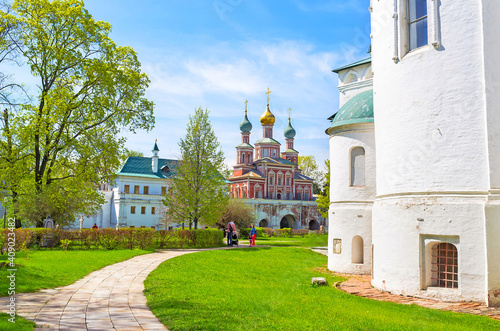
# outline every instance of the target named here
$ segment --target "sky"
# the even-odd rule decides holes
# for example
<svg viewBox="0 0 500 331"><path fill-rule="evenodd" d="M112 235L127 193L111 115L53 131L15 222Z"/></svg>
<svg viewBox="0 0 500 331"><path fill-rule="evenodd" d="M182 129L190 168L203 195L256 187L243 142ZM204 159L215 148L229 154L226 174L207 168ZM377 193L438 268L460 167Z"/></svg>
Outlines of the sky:
<svg viewBox="0 0 500 331"><path fill-rule="evenodd" d="M324 131L329 125L327 118L338 110L338 77L331 69L368 57L367 51L370 43L368 0L149 0L84 0L85 6L96 19L109 22L113 27L111 37L117 44L130 46L137 52L143 70L152 80L146 96L155 103L156 126L152 131L125 132L127 147L149 156L157 138L160 158L179 158L178 141L185 136L189 116L198 107L209 109L211 122L226 157L226 165L231 166L236 163L236 147L242 138L238 127L244 116L244 102L248 99L248 116L253 128L250 139L252 144L263 136L259 119L266 107L266 89L271 88L270 109L275 116L274 137L285 147L283 132L288 122L288 108L291 108L292 126L296 129L295 148L302 155L314 155L321 169L328 156L328 137Z"/></svg>

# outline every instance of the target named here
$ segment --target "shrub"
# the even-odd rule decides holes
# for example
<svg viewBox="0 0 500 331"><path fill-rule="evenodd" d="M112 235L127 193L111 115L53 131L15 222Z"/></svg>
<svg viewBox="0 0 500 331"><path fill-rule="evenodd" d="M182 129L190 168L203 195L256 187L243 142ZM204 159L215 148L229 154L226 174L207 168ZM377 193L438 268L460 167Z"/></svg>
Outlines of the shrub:
<svg viewBox="0 0 500 331"><path fill-rule="evenodd" d="M288 238L291 237L291 228L284 228L282 229L278 229L274 230L274 236L279 237L284 237Z"/></svg>

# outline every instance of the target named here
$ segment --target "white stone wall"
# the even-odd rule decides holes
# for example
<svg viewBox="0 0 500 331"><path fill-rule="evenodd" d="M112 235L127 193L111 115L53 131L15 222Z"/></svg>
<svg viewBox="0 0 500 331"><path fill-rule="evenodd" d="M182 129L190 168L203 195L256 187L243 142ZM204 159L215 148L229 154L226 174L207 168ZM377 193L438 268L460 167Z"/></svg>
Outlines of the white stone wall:
<svg viewBox="0 0 500 331"><path fill-rule="evenodd" d="M488 268L488 292L490 304L500 305L500 197L500 85L500 25L498 21L500 14L500 1L490 0L483 0L482 4L484 43L483 41L484 53L484 67L488 137L490 184L490 191L489 200L486 206L486 233Z"/></svg>
<svg viewBox="0 0 500 331"><path fill-rule="evenodd" d="M330 163L331 167L330 188L328 267L332 271L351 273L367 274L371 272L372 217L371 212L376 190L376 180L375 176L376 164L374 132L373 123L360 123L339 127L330 131ZM356 147L363 147L365 151L365 187L350 187L351 165L351 150ZM357 235L363 239L363 263L353 263L353 239Z"/></svg>
<svg viewBox="0 0 500 331"><path fill-rule="evenodd" d="M454 300L488 301L488 289L491 298L500 287L500 264L495 252L499 251L499 209L497 200L487 204L489 190L500 183L499 162L499 105L498 80L498 27L499 5L497 0L458 0L454 1L428 1L429 23L429 45L405 54L404 1L400 1L396 39L393 19L394 3L387 1L373 1L372 27L373 37L372 43L374 70L375 137L377 145L377 196L373 211L373 233L374 255L372 282L375 287L398 293ZM459 289L428 288L427 243L432 244L440 241L454 243L458 250ZM434 7L439 3L438 16L434 17ZM436 39L440 42L437 49L430 43Z"/></svg>
<svg viewBox="0 0 500 331"><path fill-rule="evenodd" d="M365 64L352 68L343 70L338 72L339 83L338 88L340 93L339 96L339 107L341 107L349 100L354 96L360 93L373 88L372 84L373 78L372 68L371 64ZM355 77L356 81L351 81L351 77Z"/></svg>
<svg viewBox="0 0 500 331"><path fill-rule="evenodd" d="M317 205L315 201L284 200L262 199L242 199L245 203L250 205L254 208L255 214L255 225L258 226L260 221L264 219L268 221L268 227L279 230L282 217L287 217L288 220L292 229L299 229L308 228L309 222L312 220L316 220L319 224L326 223L317 210Z"/></svg>

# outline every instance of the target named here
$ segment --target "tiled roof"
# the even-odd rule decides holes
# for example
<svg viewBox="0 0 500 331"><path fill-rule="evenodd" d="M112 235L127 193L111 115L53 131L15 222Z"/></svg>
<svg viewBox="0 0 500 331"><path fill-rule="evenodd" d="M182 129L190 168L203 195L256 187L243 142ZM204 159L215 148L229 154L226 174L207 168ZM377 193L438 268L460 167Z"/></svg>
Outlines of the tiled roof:
<svg viewBox="0 0 500 331"><path fill-rule="evenodd" d="M263 138L258 141L254 143L256 144L254 145L261 144L275 144L282 145L279 142L272 138Z"/></svg>
<svg viewBox="0 0 500 331"><path fill-rule="evenodd" d="M299 173L295 173L294 179L305 180L314 180L304 175Z"/></svg>
<svg viewBox="0 0 500 331"><path fill-rule="evenodd" d="M243 143L235 147L238 148L243 148L241 147L251 148L253 149L254 148L251 144L245 143Z"/></svg>
<svg viewBox="0 0 500 331"><path fill-rule="evenodd" d="M272 163L276 164L291 165L296 165L296 164L288 160L278 157L265 157L260 159L259 159L253 164L264 162Z"/></svg>
<svg viewBox="0 0 500 331"><path fill-rule="evenodd" d="M181 161L175 160L158 158L158 171L153 173L152 168L152 157L144 157L130 156L126 161L124 165L118 174L121 175L126 175L139 177L158 178L171 178L175 170L179 165Z"/></svg>

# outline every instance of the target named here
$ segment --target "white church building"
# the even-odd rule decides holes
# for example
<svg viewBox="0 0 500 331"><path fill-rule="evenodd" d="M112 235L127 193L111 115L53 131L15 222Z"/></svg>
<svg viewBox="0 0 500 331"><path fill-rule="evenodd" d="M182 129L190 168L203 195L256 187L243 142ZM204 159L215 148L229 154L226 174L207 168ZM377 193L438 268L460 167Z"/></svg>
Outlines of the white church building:
<svg viewBox="0 0 500 331"><path fill-rule="evenodd" d="M400 0L386 1L372 0L370 6L372 26L371 58L334 70L339 76L340 110L330 118L331 126L326 130L330 142L331 180L329 218L329 270L370 275L374 288L399 294L453 301L474 301L493 306L500 304L500 0Z"/></svg>

